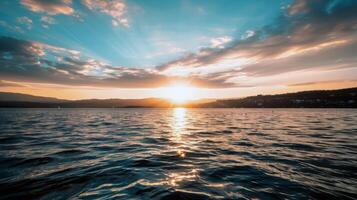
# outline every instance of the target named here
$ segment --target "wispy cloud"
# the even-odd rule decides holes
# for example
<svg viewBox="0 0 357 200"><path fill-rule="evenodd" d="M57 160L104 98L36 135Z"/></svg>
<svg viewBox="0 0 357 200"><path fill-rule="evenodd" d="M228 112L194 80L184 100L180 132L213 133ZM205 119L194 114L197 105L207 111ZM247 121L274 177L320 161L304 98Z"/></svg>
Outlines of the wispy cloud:
<svg viewBox="0 0 357 200"><path fill-rule="evenodd" d="M248 30L245 32L246 33L242 35L241 38L243 40L245 40L255 35L255 32L252 30Z"/></svg>
<svg viewBox="0 0 357 200"><path fill-rule="evenodd" d="M229 86L218 77L206 78L195 76L186 77L172 76L165 76L155 69L132 68L119 66L113 66L101 61L84 56L80 52L37 42L21 40L9 37L0 37L0 78L9 81L17 81L37 83L44 83L68 85L106 87L129 88L144 88L159 87L163 85L168 84L174 81L187 81L194 85L204 87L222 87Z"/></svg>
<svg viewBox="0 0 357 200"><path fill-rule="evenodd" d="M0 20L0 27L1 27L8 30L13 32L24 33L24 31L21 27L17 26L13 26L4 21Z"/></svg>
<svg viewBox="0 0 357 200"><path fill-rule="evenodd" d="M123 0L112 1L94 0L82 0L82 2L85 6L91 10L96 11L103 13L112 17L112 22L113 26L116 26L121 25L127 27L129 27L129 21L126 15L127 10L127 6Z"/></svg>
<svg viewBox="0 0 357 200"><path fill-rule="evenodd" d="M51 25L56 24L56 20L52 17L48 16L41 16L40 20L42 23L42 25L44 28L48 28L50 24Z"/></svg>
<svg viewBox="0 0 357 200"><path fill-rule="evenodd" d="M30 30L31 28L32 30L32 25L33 23L31 19L25 16L17 18L17 22L21 24L26 26L26 28Z"/></svg>
<svg viewBox="0 0 357 200"><path fill-rule="evenodd" d="M231 42L233 38L229 36L221 36L223 37L212 38L210 41L212 49L213 48L224 48L224 45L227 43Z"/></svg>
<svg viewBox="0 0 357 200"><path fill-rule="evenodd" d="M272 25L266 26L261 29L248 31L242 38L238 38L225 47L220 49L214 48L203 48L200 52L187 55L177 60L159 66L156 68L164 73L186 71L186 75L208 72L207 69L216 67L218 71L229 73L230 77L244 76L248 77L267 76L302 70L326 70L340 68L349 68L357 66L357 59L353 52L357 52L357 41L356 37L357 31L357 2L353 1L317 1L297 0L289 7L282 14Z"/></svg>
<svg viewBox="0 0 357 200"><path fill-rule="evenodd" d="M289 86L295 87L296 86L310 86L314 85L329 84L337 84L344 83L357 82L357 80L343 80L339 79L341 80L330 81L326 81L310 82L305 82L294 84L290 84Z"/></svg>
<svg viewBox="0 0 357 200"><path fill-rule="evenodd" d="M0 88L5 87L27 87L24 85L20 84L12 82L11 82L0 80Z"/></svg>
<svg viewBox="0 0 357 200"><path fill-rule="evenodd" d="M45 13L51 15L63 14L66 15L71 15L74 13L74 9L72 7L72 0L21 0L21 4L28 8L30 10L34 12Z"/></svg>
<svg viewBox="0 0 357 200"><path fill-rule="evenodd" d="M106 14L112 18L112 25L115 26L121 25L125 27L129 27L129 21L127 15L127 6L123 0L115 0L117 1L109 0L82 0L81 3L90 10ZM69 15L79 17L79 11L74 9L72 4L72 0L21 0L21 4L31 11L39 13L43 13L47 15L60 15L58 14ZM54 24L54 18L47 16L43 16L40 21L44 22L43 26L47 29L49 24Z"/></svg>

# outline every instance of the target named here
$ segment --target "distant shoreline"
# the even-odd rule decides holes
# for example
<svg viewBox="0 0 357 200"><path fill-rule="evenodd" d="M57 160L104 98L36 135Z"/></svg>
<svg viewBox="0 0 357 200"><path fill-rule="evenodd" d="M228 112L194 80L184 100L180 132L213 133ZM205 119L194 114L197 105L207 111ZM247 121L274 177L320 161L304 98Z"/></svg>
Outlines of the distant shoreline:
<svg viewBox="0 0 357 200"><path fill-rule="evenodd" d="M192 101L185 104L174 104L168 100L158 98L136 99L99 99L77 100L65 100L21 94L13 93L6 93L0 92L0 107L3 108L65 108L173 108L177 107L196 108L357 108L357 88L346 88L348 89L330 90L323 90L309 91L272 95L259 95L236 99L222 100L216 100L208 102Z"/></svg>

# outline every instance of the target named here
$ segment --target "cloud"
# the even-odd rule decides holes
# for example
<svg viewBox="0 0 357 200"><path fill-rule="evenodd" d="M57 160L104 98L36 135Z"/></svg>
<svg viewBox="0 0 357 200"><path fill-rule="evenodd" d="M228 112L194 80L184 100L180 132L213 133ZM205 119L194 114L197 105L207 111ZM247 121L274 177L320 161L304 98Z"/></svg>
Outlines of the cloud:
<svg viewBox="0 0 357 200"><path fill-rule="evenodd" d="M56 22L54 18L47 16L42 16L40 20L41 20L41 22L48 24L55 24Z"/></svg>
<svg viewBox="0 0 357 200"><path fill-rule="evenodd" d="M21 0L21 4L23 5L30 10L34 12L45 13L51 15L63 14L66 15L71 15L74 13L74 9L71 7L72 1L73 0Z"/></svg>
<svg viewBox="0 0 357 200"><path fill-rule="evenodd" d="M19 17L17 18L17 22L26 26L26 28L30 30L31 28L32 30L32 23L33 23L31 19L27 17L23 16L25 17Z"/></svg>
<svg viewBox="0 0 357 200"><path fill-rule="evenodd" d="M252 30L246 33L243 38L238 38L230 43L225 48L203 48L197 53L189 54L179 59L157 66L157 69L164 73L168 73L186 71L186 75L201 73L207 73L207 69L230 73L230 77L244 76L253 78L261 76L268 76L303 70L326 70L340 68L349 68L357 66L357 59L353 52L357 52L357 1L339 0L341 1L319 1L297 0L283 12L283 14L272 24L257 30Z"/></svg>
<svg viewBox="0 0 357 200"><path fill-rule="evenodd" d="M0 27L2 27L8 30L13 32L24 33L24 31L20 28L22 27L16 26L12 26L7 23L7 22L0 20Z"/></svg>
<svg viewBox="0 0 357 200"><path fill-rule="evenodd" d="M6 81L0 80L0 88L3 87L27 87L24 85L20 84Z"/></svg>
<svg viewBox="0 0 357 200"><path fill-rule="evenodd" d="M116 26L120 25L125 27L129 27L129 21L126 14L127 10L127 7L123 0L81 0L82 4L90 10L100 12L110 16L111 17L112 25ZM61 14L66 15L71 15L78 18L80 20L82 20L79 14L81 12L76 12L72 6L72 0L21 0L21 4L31 11L39 13L44 13L48 15L57 15ZM49 24L55 24L54 18L47 16L43 16L40 20L44 23L43 26L44 28L48 28Z"/></svg>
<svg viewBox="0 0 357 200"><path fill-rule="evenodd" d="M244 35L241 36L241 39L244 40L245 40L253 36L254 36L255 32L252 30L247 30Z"/></svg>
<svg viewBox="0 0 357 200"><path fill-rule="evenodd" d="M56 20L52 17L48 16L41 16L40 20L42 23L42 27L47 28L49 28L49 24L50 25L56 24Z"/></svg>
<svg viewBox="0 0 357 200"><path fill-rule="evenodd" d="M126 15L127 7L123 0L81 0L82 4L90 10L100 12L110 16L112 19L112 25L115 26L121 25L125 27L129 27L129 21ZM21 4L31 11L39 13L44 13L48 15L57 15L61 14L66 15L71 15L77 17L81 20L80 16L77 14L72 6L72 0L21 0ZM49 23L50 25L55 23L54 19L48 16L41 17L41 21L44 22L43 27L48 28Z"/></svg>
<svg viewBox="0 0 357 200"><path fill-rule="evenodd" d="M100 0L82 0L82 2L87 8L91 10L96 11L103 13L112 17L112 25L115 26L121 25L125 27L129 27L129 22L127 17L126 14L127 7L124 1L120 0L114 1L110 0L106 1Z"/></svg>
<svg viewBox="0 0 357 200"><path fill-rule="evenodd" d="M212 49L213 48L224 48L224 45L229 42L232 41L233 38L229 36L222 36L224 37L212 38L210 41Z"/></svg>
<svg viewBox="0 0 357 200"><path fill-rule="evenodd" d="M225 83L220 77L206 77L192 76L188 77L172 76L165 76L155 69L132 68L120 66L113 66L103 62L84 56L78 51L66 49L37 42L21 40L9 37L0 37L0 79L8 81L17 81L35 83L45 83L67 85L105 87L132 88L144 88L159 87L169 84L174 81L183 81L188 82L193 85L205 87L226 87L230 84Z"/></svg>
<svg viewBox="0 0 357 200"><path fill-rule="evenodd" d="M349 83L357 83L357 80L353 80L354 79L350 80L340 80L330 81L326 81L310 82L305 82L293 84L288 85L291 87L304 86L309 86L325 84L332 84Z"/></svg>

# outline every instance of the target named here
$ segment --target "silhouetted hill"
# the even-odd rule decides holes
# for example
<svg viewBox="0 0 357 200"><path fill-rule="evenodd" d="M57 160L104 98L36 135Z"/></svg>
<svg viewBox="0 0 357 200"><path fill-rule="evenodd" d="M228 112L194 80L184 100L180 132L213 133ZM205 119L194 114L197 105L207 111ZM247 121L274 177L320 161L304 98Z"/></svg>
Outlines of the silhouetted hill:
<svg viewBox="0 0 357 200"><path fill-rule="evenodd" d="M213 107L236 108L302 108L357 108L357 88L347 88L349 89L332 90L328 90L306 91L302 92L292 93L273 95L260 95L237 99L222 100L218 100L214 102L203 104L196 105L195 107Z"/></svg>
<svg viewBox="0 0 357 200"><path fill-rule="evenodd" d="M28 102L47 103L52 103L65 102L69 100L58 99L56 98L47 97L43 97L30 95L18 93L0 92L0 101L3 102Z"/></svg>
<svg viewBox="0 0 357 200"><path fill-rule="evenodd" d="M260 95L237 99L221 100L217 100L207 103L206 102L210 100L204 100L192 101L182 106L191 107L214 108L304 108L357 108L357 88L347 88L349 89L308 91L302 92L273 95ZM29 95L13 93L6 93L0 92L0 107L10 107L57 108L59 107L64 108L125 108L158 107L175 107L175 105L168 100L157 98L135 99L98 99L76 100L72 101L53 98L40 97Z"/></svg>

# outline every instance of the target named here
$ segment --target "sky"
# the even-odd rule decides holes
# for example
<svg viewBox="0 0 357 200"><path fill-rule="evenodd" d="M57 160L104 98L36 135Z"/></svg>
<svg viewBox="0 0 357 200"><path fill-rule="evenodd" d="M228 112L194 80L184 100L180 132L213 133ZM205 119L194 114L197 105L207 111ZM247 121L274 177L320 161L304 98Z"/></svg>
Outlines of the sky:
<svg viewBox="0 0 357 200"><path fill-rule="evenodd" d="M69 99L102 98L133 98L164 97L163 91L174 90L178 84L194 88L194 98L231 98L262 94L272 94L308 90L357 87L357 0L249 0L111 0L0 0L0 91L21 93Z"/></svg>

